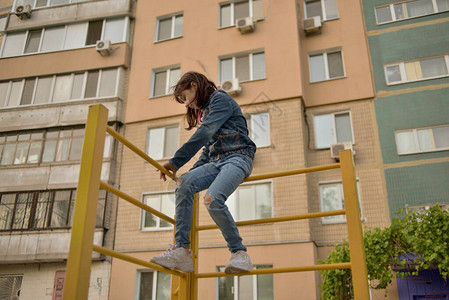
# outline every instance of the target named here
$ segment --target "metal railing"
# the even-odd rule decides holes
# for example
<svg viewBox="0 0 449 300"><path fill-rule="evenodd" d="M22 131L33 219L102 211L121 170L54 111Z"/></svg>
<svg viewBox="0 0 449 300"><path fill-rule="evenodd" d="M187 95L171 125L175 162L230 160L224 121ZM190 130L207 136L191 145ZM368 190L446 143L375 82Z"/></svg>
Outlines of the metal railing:
<svg viewBox="0 0 449 300"><path fill-rule="evenodd" d="M246 182L340 168L342 177L344 196L345 209L333 211L310 213L305 214L236 222L237 226L244 226L265 223L272 223L340 215L346 215L351 262L343 263L252 270L246 273L237 274L225 274L224 272L198 273L198 254L199 242L198 235L199 231L217 229L217 225L205 225L199 226L199 217L198 194L195 195L193 206L193 221L191 233L191 245L194 268L194 273L185 273L180 271L168 269L156 264L141 260L134 257L99 246L93 245L93 241L99 189L104 189L148 212L174 225L175 220L148 206L108 184L101 181L101 169L106 132L115 138L173 180L177 180L167 170L107 125L108 110L102 105L90 106L86 127L76 199L64 290L64 300L80 300L88 298L92 250L97 252L172 275L172 281L171 300L196 300L198 291L198 279L216 277L283 273L309 271L337 269L351 269L355 300L369 300L369 291L362 232L353 158L351 151L347 150L340 152L340 163L269 174L252 176L243 181Z"/></svg>

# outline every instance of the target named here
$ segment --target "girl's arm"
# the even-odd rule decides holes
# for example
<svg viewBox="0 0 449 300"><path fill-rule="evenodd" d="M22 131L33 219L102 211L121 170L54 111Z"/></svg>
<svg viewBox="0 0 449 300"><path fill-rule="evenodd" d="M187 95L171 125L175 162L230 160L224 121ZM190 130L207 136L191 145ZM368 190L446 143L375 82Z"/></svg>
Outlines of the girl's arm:
<svg viewBox="0 0 449 300"><path fill-rule="evenodd" d="M209 162L209 147L206 145L203 149L203 151L200 157L196 163L193 166L190 170L192 170L198 167L203 165L208 162Z"/></svg>
<svg viewBox="0 0 449 300"><path fill-rule="evenodd" d="M177 169L181 167L186 163L204 146L205 146L222 125L233 115L233 109L231 103L227 98L230 95L218 92L210 99L210 109L208 114L202 124L186 143L180 148L177 151L172 159L170 159L170 163Z"/></svg>

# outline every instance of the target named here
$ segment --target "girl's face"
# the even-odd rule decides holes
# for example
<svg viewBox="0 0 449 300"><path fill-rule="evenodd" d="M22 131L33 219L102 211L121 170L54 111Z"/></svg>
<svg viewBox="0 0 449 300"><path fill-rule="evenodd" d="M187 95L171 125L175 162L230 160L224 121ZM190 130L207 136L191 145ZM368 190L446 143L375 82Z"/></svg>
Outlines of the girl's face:
<svg viewBox="0 0 449 300"><path fill-rule="evenodd" d="M197 89L197 84L194 82L192 82L190 88L182 91L180 97L185 101L184 103L187 109L189 107L195 109L200 109L197 105L196 101L195 100Z"/></svg>

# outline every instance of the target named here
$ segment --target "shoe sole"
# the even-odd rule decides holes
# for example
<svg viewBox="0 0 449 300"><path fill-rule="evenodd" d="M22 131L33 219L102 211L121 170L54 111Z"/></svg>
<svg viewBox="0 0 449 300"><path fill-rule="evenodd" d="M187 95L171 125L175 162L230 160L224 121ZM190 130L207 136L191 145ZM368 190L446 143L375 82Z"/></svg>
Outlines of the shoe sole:
<svg viewBox="0 0 449 300"><path fill-rule="evenodd" d="M160 262L154 259L150 259L150 262L153 263L157 264L163 267L170 269L178 270L184 272L190 273L194 271L193 268L193 266L191 266L188 264L178 264L164 261Z"/></svg>
<svg viewBox="0 0 449 300"><path fill-rule="evenodd" d="M251 270L239 268L238 267L234 267L230 266L230 267L225 268L225 274L232 274L245 273L250 271Z"/></svg>

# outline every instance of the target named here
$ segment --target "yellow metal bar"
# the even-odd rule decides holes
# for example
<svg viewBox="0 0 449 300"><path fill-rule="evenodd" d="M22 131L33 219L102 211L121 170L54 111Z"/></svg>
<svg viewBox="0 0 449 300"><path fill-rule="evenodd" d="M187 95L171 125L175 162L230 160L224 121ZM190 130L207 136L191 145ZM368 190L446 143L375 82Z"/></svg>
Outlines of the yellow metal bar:
<svg viewBox="0 0 449 300"><path fill-rule="evenodd" d="M178 179L175 177L165 169L165 168L150 157L143 151L138 148L125 138L115 131L115 130L108 126L107 128L107 132L112 136L129 148L131 150L140 156L145 160L155 167L160 171L170 178L175 181Z"/></svg>
<svg viewBox="0 0 449 300"><path fill-rule="evenodd" d="M106 183L102 181L100 183L100 187L116 195L125 200L142 209L174 225L175 223L174 219L173 219L162 213L141 202L121 191Z"/></svg>
<svg viewBox="0 0 449 300"><path fill-rule="evenodd" d="M288 273L294 272L313 271L325 270L338 269L346 269L351 268L351 263L337 263L335 264L326 264L306 266L294 267L276 268L262 269L252 270L248 272L237 274L225 274L224 272L220 272L202 273L197 275L198 278L202 278L223 277L249 275L265 274Z"/></svg>
<svg viewBox="0 0 449 300"><path fill-rule="evenodd" d="M121 253L99 246L93 245L93 250L102 254L117 258L123 260L149 268L159 271L160 271L173 275L186 278L186 273L170 269L165 268L157 264L151 263L131 256Z"/></svg>
<svg viewBox="0 0 449 300"><path fill-rule="evenodd" d="M352 266L352 279L354 290L354 298L357 300L365 300L369 299L369 289L366 263L360 212L356 182L355 177L355 171L352 152L351 150L345 150L340 152L340 156L342 180L344 195L344 199L346 211L350 257Z"/></svg>
<svg viewBox="0 0 449 300"><path fill-rule="evenodd" d="M193 274L190 274L189 295L190 296L189 300L197 300L198 294L198 278L195 276L198 272L198 265L199 243L199 235L197 229L196 229L199 225L199 194L197 193L194 198L193 205L192 223L191 236L191 245L194 270Z"/></svg>
<svg viewBox="0 0 449 300"><path fill-rule="evenodd" d="M87 299L90 281L90 272L93 240L96 221L96 216L100 183L102 162L108 116L108 110L102 105L94 105L89 108L84 140L80 170L71 235L71 239L67 264L66 277L64 287L64 300L74 300Z"/></svg>
<svg viewBox="0 0 449 300"><path fill-rule="evenodd" d="M290 221L297 220L315 218L331 216L340 215L344 215L346 212L346 210L334 210L336 211L321 212L311 213L300 215L295 215L279 217L269 218L254 220L242 221L236 222L236 226L245 226L259 224L270 223ZM197 231L216 229L219 227L213 223L209 225L196 226Z"/></svg>
<svg viewBox="0 0 449 300"><path fill-rule="evenodd" d="M266 174L251 176L242 181L247 182L261 180L280 177L288 176L307 173L315 172L319 171L335 169L340 168L340 163L336 163L336 164L325 165L321 166L311 167L306 168L298 169L282 172Z"/></svg>

